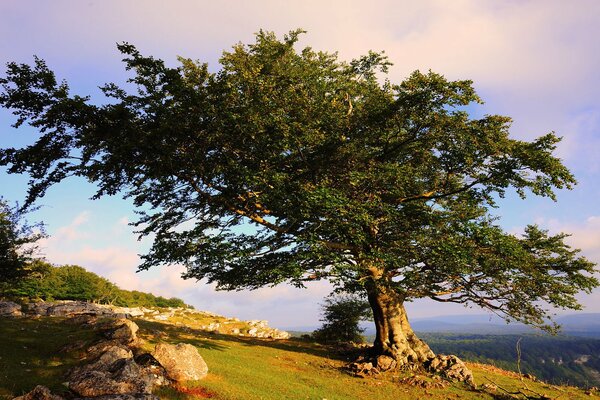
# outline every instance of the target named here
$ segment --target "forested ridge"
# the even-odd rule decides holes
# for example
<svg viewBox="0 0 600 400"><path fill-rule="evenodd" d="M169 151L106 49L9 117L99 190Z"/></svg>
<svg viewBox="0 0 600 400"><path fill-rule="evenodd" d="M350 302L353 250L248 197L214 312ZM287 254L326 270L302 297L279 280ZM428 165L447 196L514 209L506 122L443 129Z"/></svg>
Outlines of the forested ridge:
<svg viewBox="0 0 600 400"><path fill-rule="evenodd" d="M50 301L55 300L76 300L94 302L124 307L189 307L179 298L167 298L144 292L124 290L108 280L80 266L72 265L55 266L40 260L35 260L28 265L28 275L18 280L9 282L0 282L0 297L16 299L21 298L25 299Z"/></svg>
<svg viewBox="0 0 600 400"><path fill-rule="evenodd" d="M542 380L552 383L573 385L583 387L589 387L600 386L600 340L596 339L564 336L536 335L492 335L421 333L422 337L436 353L455 354L467 361L491 364L501 368L518 372L518 357L517 346L520 346L520 369L523 374L531 374Z"/></svg>

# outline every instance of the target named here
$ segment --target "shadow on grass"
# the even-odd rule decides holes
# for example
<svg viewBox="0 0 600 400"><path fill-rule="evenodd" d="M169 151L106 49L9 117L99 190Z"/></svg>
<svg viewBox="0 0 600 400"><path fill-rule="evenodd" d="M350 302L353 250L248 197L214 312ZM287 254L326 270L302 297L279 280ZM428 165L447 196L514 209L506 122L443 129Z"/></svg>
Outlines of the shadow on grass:
<svg viewBox="0 0 600 400"><path fill-rule="evenodd" d="M12 399L15 395L19 395L30 390L38 384L47 386L57 393L65 392L66 388L62 384L65 375L69 369L80 362L80 352L76 350L68 351L61 351L65 346L78 342L91 343L99 334L90 328L66 323L60 318L41 318L37 319L0 317L0 398Z"/></svg>
<svg viewBox="0 0 600 400"><path fill-rule="evenodd" d="M138 325L149 333L156 332L165 332L173 340L177 342L184 342L189 343L199 348L203 348L221 350L228 348L213 342L214 340L228 342L232 342L248 346L266 347L293 352L303 353L326 358L347 361L345 356L337 352L331 347L323 346L297 338L285 339L271 339L250 337L208 332L204 330L192 328L182 325L176 325L154 321L142 320L134 320Z"/></svg>

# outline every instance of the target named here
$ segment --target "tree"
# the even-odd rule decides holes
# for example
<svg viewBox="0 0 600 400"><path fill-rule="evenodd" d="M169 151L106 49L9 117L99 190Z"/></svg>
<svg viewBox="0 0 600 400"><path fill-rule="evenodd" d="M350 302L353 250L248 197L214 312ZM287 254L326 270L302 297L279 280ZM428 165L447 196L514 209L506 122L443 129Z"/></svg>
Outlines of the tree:
<svg viewBox="0 0 600 400"><path fill-rule="evenodd" d="M434 354L411 330L403 303L418 298L477 305L514 320L545 327L546 306L579 309L575 294L595 288L594 265L564 243L565 235L554 235L530 225L522 237L504 232L491 214L497 198L514 189L524 199L528 193L555 199L554 189L571 188L576 182L571 172L552 153L559 139L551 132L529 143L509 137L510 118L494 115L471 119L467 111L468 104L481 102L469 81L450 81L433 72L415 72L398 85L379 78L391 64L383 54L371 53L350 62L339 61L336 54L295 49L300 30L278 39L272 33L260 32L252 45L239 44L223 54L219 72L210 72L206 64L180 57L180 65L173 68L126 43L118 45L137 91L130 92L112 83L101 88L109 100L101 105L90 103L89 98L70 94L66 82L59 83L44 61L36 58L34 65L10 63L1 81L0 104L17 115L16 127L27 123L40 131L40 139L26 148L1 150L0 161L12 173L27 173L32 177L26 204L32 204L47 188L70 176L81 176L99 185L95 197L120 193L132 199L140 214L137 224L140 236L153 235L154 242L139 268L146 269L159 264L182 264L187 267L186 278L204 279L226 290L262 287L288 281L299 286L316 279L329 279L343 291L367 293L377 331L373 354L388 354L400 365L423 362ZM256 228L252 233L240 226L249 223Z"/></svg>
<svg viewBox="0 0 600 400"><path fill-rule="evenodd" d="M0 197L0 282L10 282L27 275L32 272L29 267L33 261L37 248L34 244L45 235L40 224L32 226L25 221L22 212L10 206Z"/></svg>
<svg viewBox="0 0 600 400"><path fill-rule="evenodd" d="M314 332L312 337L325 342L353 342L360 343L364 341L362 334L365 330L358 325L362 321L367 321L372 319L371 309L369 303L364 299L354 295L339 295L337 296L329 296L322 305L323 321L323 326Z"/></svg>

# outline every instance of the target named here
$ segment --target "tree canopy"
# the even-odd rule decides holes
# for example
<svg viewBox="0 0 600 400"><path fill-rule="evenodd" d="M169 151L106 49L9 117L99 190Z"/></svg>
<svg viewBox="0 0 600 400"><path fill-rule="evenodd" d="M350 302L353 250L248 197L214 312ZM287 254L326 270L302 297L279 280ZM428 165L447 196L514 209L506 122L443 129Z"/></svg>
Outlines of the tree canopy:
<svg viewBox="0 0 600 400"><path fill-rule="evenodd" d="M222 289L256 288L287 281L302 287L307 281L327 278L346 291L367 291L374 312L379 342L398 340L385 326L401 326L404 322L380 322L393 314L403 314L402 302L425 297L442 302L471 303L529 324L544 325L548 306L579 309L575 294L598 286L592 264L564 242L566 234L552 235L536 226L528 226L522 236L504 232L492 214L497 199L513 189L523 198L530 194L555 198L555 189L572 188L576 179L553 153L560 139L552 132L530 142L511 138L509 117L493 115L473 119L468 112L468 105L481 102L470 80L451 81L436 73L416 71L398 85L383 78L391 64L383 53L371 53L350 62L339 60L337 54L296 48L300 31L293 31L280 40L274 34L260 31L251 45L238 44L222 55L218 72L210 72L207 64L182 57L178 66L170 67L163 61L140 53L132 44L119 44L126 68L133 73L125 89L111 82L101 88L108 99L105 104L93 104L88 98L70 94L68 84L59 82L43 60L36 59L33 66L9 62L6 77L1 79L0 104L17 115L16 126L27 123L40 131L40 139L26 148L1 150L0 161L12 173L27 173L32 177L27 204L31 204L51 186L70 176L81 176L98 185L97 197L121 193L131 198L141 215L136 224L141 235L153 235L153 246L143 258L142 270L158 264L182 264L187 267L186 278L204 279ZM256 228L253 232L243 228L248 222Z"/></svg>

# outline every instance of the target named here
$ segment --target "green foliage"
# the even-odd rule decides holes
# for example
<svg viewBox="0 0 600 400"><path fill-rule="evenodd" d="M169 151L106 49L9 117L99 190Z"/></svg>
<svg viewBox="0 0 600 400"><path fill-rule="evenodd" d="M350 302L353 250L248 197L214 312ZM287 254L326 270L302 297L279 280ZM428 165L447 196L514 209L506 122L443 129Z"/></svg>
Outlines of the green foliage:
<svg viewBox="0 0 600 400"><path fill-rule="evenodd" d="M15 298L21 298L50 300L72 300L87 301L126 307L188 307L182 300L174 297L169 299L144 292L123 290L108 280L86 270L82 267L74 265L68 265L55 267L50 264L40 260L35 260L26 267L30 273L27 277L8 283L0 283L0 296Z"/></svg>
<svg viewBox="0 0 600 400"><path fill-rule="evenodd" d="M108 98L106 104L91 104L88 98L70 94L67 83L60 83L42 60L36 58L33 66L9 62L6 77L0 79L0 104L17 115L16 127L26 123L39 130L40 138L28 147L0 149L0 162L11 173L27 173L32 177L27 205L44 195L48 187L76 174L98 184L97 197L123 192L141 210L138 225L141 236L153 235L154 241L140 269L160 264L179 264L187 266L186 278L205 279L221 289L255 288L287 281L302 287L306 281L328 278L345 291L395 292L396 303L426 297L442 302L473 303L509 318L545 327L546 305L577 309L576 292L589 292L598 285L593 264L564 243L565 234L553 236L531 225L522 238L502 231L490 211L509 189L524 197L530 193L555 199L554 189L572 188L576 179L553 153L560 139L552 132L528 142L509 137L510 117L492 115L472 119L466 111L469 104L481 102L469 80L451 81L436 73L416 71L398 85L382 79L390 64L384 54L372 53L350 62L339 61L336 54L295 48L301 31L291 32L281 40L262 30L251 45L238 44L222 55L220 71L211 73L206 64L182 58L178 67L168 67L163 61L143 55L131 44L120 44L126 69L134 72L129 82L138 89L131 92L109 83L101 89ZM244 222L256 226L255 234L239 228Z"/></svg>
<svg viewBox="0 0 600 400"><path fill-rule="evenodd" d="M364 342L364 338L362 334L365 330L359 326L359 322L373 319L370 306L368 302L362 298L350 295L329 296L322 305L323 322L323 326L311 334L316 340L326 342L351 342L360 343Z"/></svg>
<svg viewBox="0 0 600 400"><path fill-rule="evenodd" d="M0 283L12 281L26 276L32 272L28 266L37 250L35 243L44 236L41 224L31 226L24 220L22 212L10 206L0 197Z"/></svg>

